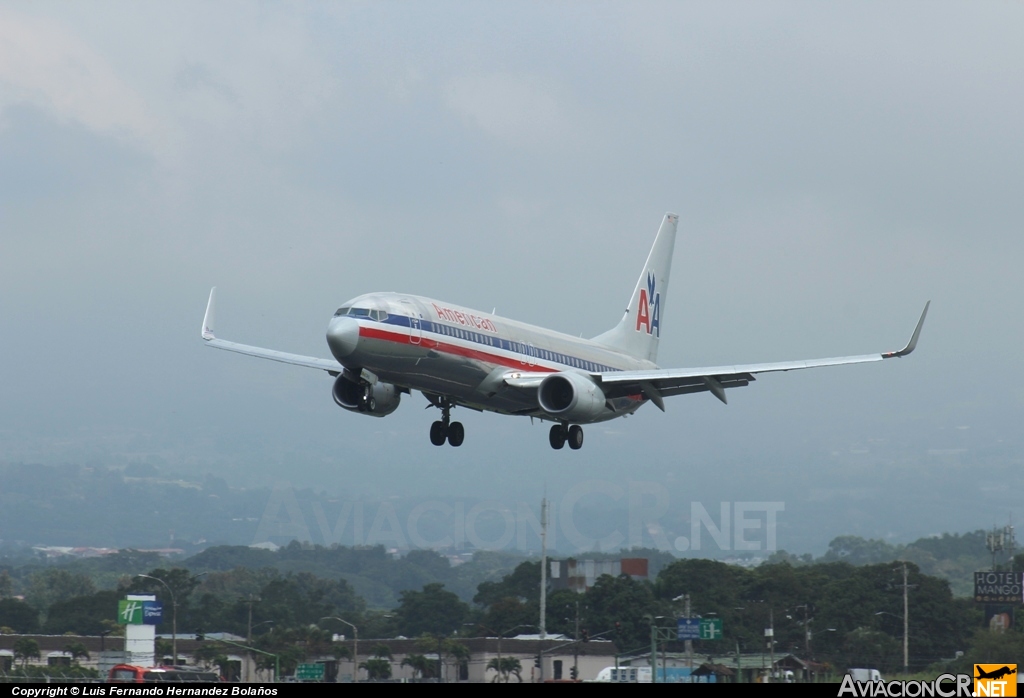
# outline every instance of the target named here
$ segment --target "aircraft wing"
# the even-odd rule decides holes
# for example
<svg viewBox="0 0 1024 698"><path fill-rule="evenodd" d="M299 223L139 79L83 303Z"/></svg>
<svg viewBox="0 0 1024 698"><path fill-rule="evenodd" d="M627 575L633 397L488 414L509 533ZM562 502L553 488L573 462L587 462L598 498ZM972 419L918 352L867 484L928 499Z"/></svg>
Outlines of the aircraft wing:
<svg viewBox="0 0 1024 698"><path fill-rule="evenodd" d="M232 342L216 338L213 332L215 309L215 286L211 291L203 323L202 336L207 346L234 352L246 355L280 362L288 364L324 370L333 375L337 375L343 371L343 366L334 359L324 359L294 354Z"/></svg>
<svg viewBox="0 0 1024 698"><path fill-rule="evenodd" d="M755 374L821 367L874 362L892 358L900 358L911 353L916 347L929 306L930 300L926 305L909 343L899 351L852 356L770 363L695 368L608 372L590 375L601 385L608 398L630 395L642 394L664 411L663 398L682 394L709 391L725 404L727 400L724 389L745 386L755 379Z"/></svg>

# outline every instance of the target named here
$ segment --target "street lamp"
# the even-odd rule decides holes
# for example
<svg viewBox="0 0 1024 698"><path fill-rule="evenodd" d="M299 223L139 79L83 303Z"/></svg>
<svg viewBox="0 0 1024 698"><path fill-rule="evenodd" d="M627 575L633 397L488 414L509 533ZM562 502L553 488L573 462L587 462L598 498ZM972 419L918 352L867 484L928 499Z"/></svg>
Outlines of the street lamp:
<svg viewBox="0 0 1024 698"><path fill-rule="evenodd" d="M904 674L908 673L908 625L906 612L902 618L903 622L903 656ZM896 618L900 618L899 615L884 611L879 611L874 614L875 616L884 615L890 615Z"/></svg>
<svg viewBox="0 0 1024 698"><path fill-rule="evenodd" d="M353 663L354 667L353 674L353 682L358 683L358 630L355 625L339 617L333 616L327 616L320 619L321 620L335 620L345 624L353 628L354 635L353 656Z"/></svg>
<svg viewBox="0 0 1024 698"><path fill-rule="evenodd" d="M477 626L487 632L494 633L497 637L497 641L498 675L500 676L502 672L501 653L501 641L504 635L520 628L536 628L537 626L530 624L519 624L502 632L498 632L482 624L477 624ZM464 624L468 626L472 624Z"/></svg>
<svg viewBox="0 0 1024 698"><path fill-rule="evenodd" d="M176 620L177 606L176 597L170 586L162 579L148 575L143 574L139 574L135 576L156 581L163 585L168 591L171 597L172 603L172 663L176 668L178 664L178 660L176 640Z"/></svg>
<svg viewBox="0 0 1024 698"><path fill-rule="evenodd" d="M178 659L176 639L176 626L177 604L176 597L173 590L164 580L150 575L142 574L137 574L136 577L150 579L158 582L164 586L168 591L171 597L172 603L172 660L175 667L178 667ZM203 572L189 577L189 582L207 573Z"/></svg>

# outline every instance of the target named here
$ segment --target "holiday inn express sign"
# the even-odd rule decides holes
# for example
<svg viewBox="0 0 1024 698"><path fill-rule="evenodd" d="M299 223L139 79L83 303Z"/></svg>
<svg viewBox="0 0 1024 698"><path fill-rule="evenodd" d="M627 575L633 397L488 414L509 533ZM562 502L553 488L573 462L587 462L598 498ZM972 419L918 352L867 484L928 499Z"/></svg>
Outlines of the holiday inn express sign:
<svg viewBox="0 0 1024 698"><path fill-rule="evenodd" d="M159 625L162 621L162 603L157 601L119 600L118 605L118 623L124 625Z"/></svg>

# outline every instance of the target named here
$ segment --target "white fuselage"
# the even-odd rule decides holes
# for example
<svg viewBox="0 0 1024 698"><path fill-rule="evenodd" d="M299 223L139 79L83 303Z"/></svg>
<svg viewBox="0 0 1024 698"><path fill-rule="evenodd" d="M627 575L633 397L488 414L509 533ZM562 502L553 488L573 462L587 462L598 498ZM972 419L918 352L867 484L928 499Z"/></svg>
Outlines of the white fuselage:
<svg viewBox="0 0 1024 698"><path fill-rule="evenodd" d="M424 297L392 293L377 293L360 296L346 303L330 321L327 334L328 345L337 360L354 373L364 368L384 381L408 390L417 390L429 395L445 396L471 408L510 414L543 416L534 392L509 389L502 381L510 372L546 372L575 371L584 374L655 368L655 364L614 351L595 342ZM604 420L635 411L645 400L639 395L612 400Z"/></svg>

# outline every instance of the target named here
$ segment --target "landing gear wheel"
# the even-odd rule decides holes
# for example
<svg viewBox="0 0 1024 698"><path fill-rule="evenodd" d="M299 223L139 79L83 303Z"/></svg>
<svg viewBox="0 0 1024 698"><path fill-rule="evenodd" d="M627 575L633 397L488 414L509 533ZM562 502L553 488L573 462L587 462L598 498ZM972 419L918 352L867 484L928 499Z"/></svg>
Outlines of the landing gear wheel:
<svg viewBox="0 0 1024 698"><path fill-rule="evenodd" d="M567 438L568 443L571 449L576 450L581 449L583 442L583 431L581 427L577 425L569 427Z"/></svg>
<svg viewBox="0 0 1024 698"><path fill-rule="evenodd" d="M430 428L430 440L433 445L438 446L444 445L448 435L448 431L442 421L434 421Z"/></svg>
<svg viewBox="0 0 1024 698"><path fill-rule="evenodd" d="M461 422L451 422L448 428L447 438L449 443L452 447L458 447L462 445L465 435L464 428Z"/></svg>
<svg viewBox="0 0 1024 698"><path fill-rule="evenodd" d="M367 404L368 410L368 411L373 412L376 410L376 402L375 398L370 397Z"/></svg>
<svg viewBox="0 0 1024 698"><path fill-rule="evenodd" d="M553 449L558 450L562 448L565 444L567 435L565 428L561 425L553 425L550 430L549 435L549 443Z"/></svg>

